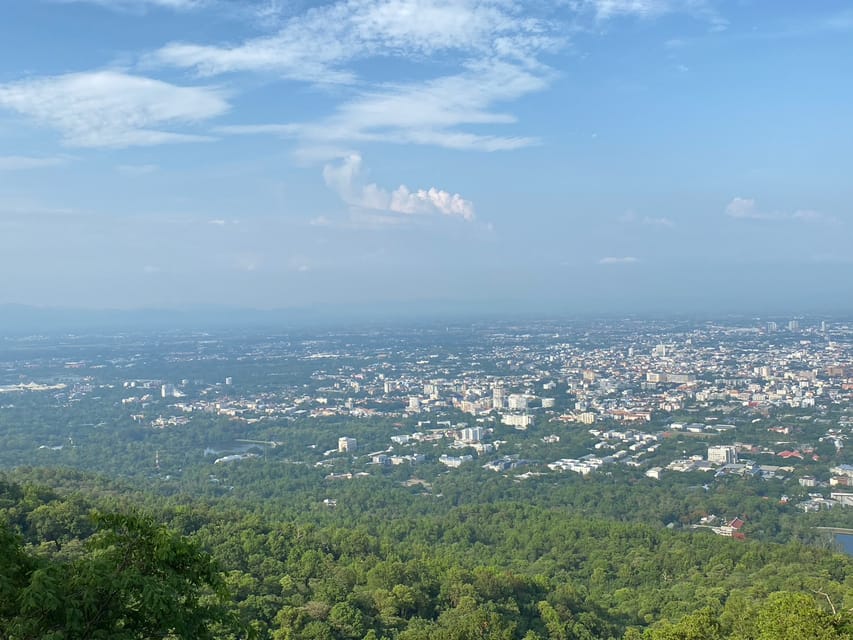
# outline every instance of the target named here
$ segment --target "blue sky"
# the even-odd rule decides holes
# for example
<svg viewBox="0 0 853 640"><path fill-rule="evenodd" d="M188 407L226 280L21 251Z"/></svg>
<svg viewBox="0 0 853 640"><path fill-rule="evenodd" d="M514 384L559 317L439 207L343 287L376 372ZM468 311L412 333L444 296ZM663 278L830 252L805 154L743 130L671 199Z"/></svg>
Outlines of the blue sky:
<svg viewBox="0 0 853 640"><path fill-rule="evenodd" d="M847 2L668 0L350 0L335 2L272 0L5 0L0 11L0 297L0 303L101 308L178 307L207 304L267 308L334 304L579 311L842 309L851 305L853 179L853 82L853 7Z"/></svg>

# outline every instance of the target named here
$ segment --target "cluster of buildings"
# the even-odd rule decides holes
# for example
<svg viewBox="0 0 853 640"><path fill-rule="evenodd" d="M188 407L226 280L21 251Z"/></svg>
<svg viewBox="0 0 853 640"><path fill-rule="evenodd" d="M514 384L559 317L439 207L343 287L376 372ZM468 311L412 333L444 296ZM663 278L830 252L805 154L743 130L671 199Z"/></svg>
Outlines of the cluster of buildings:
<svg viewBox="0 0 853 640"><path fill-rule="evenodd" d="M702 472L770 478L797 475L804 488L828 486L840 491L853 485L853 470L836 464L830 472L799 473L800 466L819 462L818 448L842 455L853 426L853 324L799 319L757 319L732 323L638 320L510 324L332 332L238 340L182 340L167 355L163 379L134 378L134 367L144 362L138 352L71 361L57 366L69 377L37 383L21 381L26 369L15 363L4 363L17 372L15 392L47 391L63 403L100 394L138 423L160 429L191 429L197 417L219 417L245 427L248 438L258 429L285 431L294 421L336 425L376 418L396 425L388 450L367 452L380 445L336 431L326 453L353 464L398 465L433 461L454 469L480 457L479 463L492 471L513 472L517 467L587 475L613 463L635 468L657 480L670 472ZM799 419L832 415L818 442L800 436ZM765 426L759 445L732 441L754 420ZM660 455L668 437L690 442L683 453ZM209 381L181 377L203 371L206 362L217 368ZM266 376L243 375L245 363L263 364ZM583 450L568 450L566 443L580 434L587 438ZM543 445L535 457L520 448L530 442ZM797 419L775 420L783 412L795 412Z"/></svg>

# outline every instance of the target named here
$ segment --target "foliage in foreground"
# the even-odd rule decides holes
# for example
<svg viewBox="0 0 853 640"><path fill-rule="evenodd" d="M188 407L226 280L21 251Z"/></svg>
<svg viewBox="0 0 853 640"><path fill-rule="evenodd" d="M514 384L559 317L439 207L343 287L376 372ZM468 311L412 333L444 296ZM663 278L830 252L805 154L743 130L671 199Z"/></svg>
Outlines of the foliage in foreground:
<svg viewBox="0 0 853 640"><path fill-rule="evenodd" d="M187 639L215 638L217 628L229 620L223 581L213 560L194 543L139 515L93 515L95 532L82 543L77 541L48 555L24 548L20 539L5 526L0 526L0 638L68 640L107 638L118 640L169 637Z"/></svg>
<svg viewBox="0 0 853 640"><path fill-rule="evenodd" d="M62 497L48 489L0 482L0 639L42 638L234 638L248 635L279 640L586 640L768 640L772 638L853 639L853 563L848 557L815 547L734 541L703 533L691 534L642 525L591 519L552 509L511 502L454 507L446 512L384 519L348 527L328 522L318 527L316 513L285 519L244 509L177 498L160 499L152 510L162 525L123 506L123 496L79 493ZM92 515L94 505L109 515Z"/></svg>

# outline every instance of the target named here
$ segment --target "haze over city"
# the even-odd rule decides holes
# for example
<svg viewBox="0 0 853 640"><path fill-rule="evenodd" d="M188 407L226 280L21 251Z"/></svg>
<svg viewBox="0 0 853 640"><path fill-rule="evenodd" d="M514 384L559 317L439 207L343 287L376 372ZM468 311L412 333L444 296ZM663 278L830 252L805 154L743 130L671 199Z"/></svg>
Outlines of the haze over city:
<svg viewBox="0 0 853 640"><path fill-rule="evenodd" d="M367 0L340 2L185 0L7 0L0 11L0 231L1 304L83 308L179 308L197 305L269 309L336 305L460 309L568 311L849 310L851 275L851 149L849 60L853 59L853 13L848 2L665 0L567 0L562 2Z"/></svg>

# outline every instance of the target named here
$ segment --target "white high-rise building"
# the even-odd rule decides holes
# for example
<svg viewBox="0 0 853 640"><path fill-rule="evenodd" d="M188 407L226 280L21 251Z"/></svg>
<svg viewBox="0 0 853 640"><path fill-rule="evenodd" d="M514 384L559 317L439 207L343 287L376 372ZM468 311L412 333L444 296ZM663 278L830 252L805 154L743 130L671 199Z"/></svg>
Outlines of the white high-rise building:
<svg viewBox="0 0 853 640"><path fill-rule="evenodd" d="M534 424L534 419L532 415L526 414L505 414L501 416L502 424L515 427L517 429L522 430L526 429Z"/></svg>
<svg viewBox="0 0 853 640"><path fill-rule="evenodd" d="M497 384L493 387L492 394L492 405L493 409L502 409L504 406L504 400L505 396L503 387L501 384Z"/></svg>
<svg viewBox="0 0 853 640"><path fill-rule="evenodd" d="M479 442L481 438L482 434L482 427L466 427L460 431L460 439L462 442L474 444Z"/></svg>
<svg viewBox="0 0 853 640"><path fill-rule="evenodd" d="M720 464L731 464L737 462L737 452L735 447L730 445L718 445L708 447L707 458L709 462Z"/></svg>
<svg viewBox="0 0 853 640"><path fill-rule="evenodd" d="M508 409L512 410L521 411L526 410L528 405L527 399L525 395L519 394L512 394L507 398Z"/></svg>
<svg viewBox="0 0 853 640"><path fill-rule="evenodd" d="M357 441L355 438L347 437L340 437L338 441L338 451L342 453L355 451L357 447Z"/></svg>

